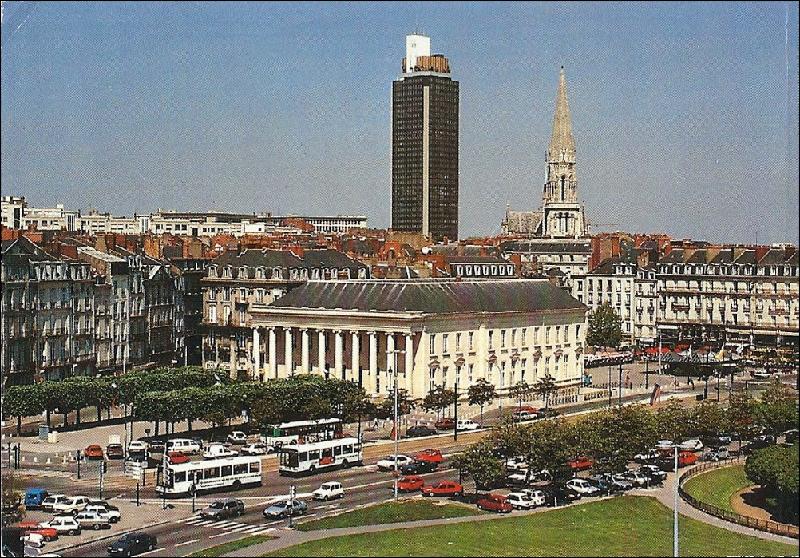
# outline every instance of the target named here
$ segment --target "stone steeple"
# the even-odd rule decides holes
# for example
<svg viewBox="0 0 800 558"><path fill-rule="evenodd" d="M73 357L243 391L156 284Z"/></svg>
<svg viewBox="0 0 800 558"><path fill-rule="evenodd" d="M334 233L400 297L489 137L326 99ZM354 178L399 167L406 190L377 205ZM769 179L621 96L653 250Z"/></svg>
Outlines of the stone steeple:
<svg viewBox="0 0 800 558"><path fill-rule="evenodd" d="M556 100L556 107L553 122L553 127L551 139L549 144L547 157L548 161L569 160L574 162L576 149L573 135L567 95L566 82L563 65L561 68L558 88Z"/></svg>

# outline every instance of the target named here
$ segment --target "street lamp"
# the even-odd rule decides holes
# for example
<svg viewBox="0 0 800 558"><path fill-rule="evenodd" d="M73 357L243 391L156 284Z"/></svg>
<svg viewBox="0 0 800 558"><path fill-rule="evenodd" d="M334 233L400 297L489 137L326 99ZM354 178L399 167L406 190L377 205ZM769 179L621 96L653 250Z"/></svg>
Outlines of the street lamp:
<svg viewBox="0 0 800 558"><path fill-rule="evenodd" d="M395 349L391 351L386 351L393 356L393 370L388 371L394 376L394 499L398 500L398 455L399 435L398 412L398 385L397 354L405 354L405 350Z"/></svg>

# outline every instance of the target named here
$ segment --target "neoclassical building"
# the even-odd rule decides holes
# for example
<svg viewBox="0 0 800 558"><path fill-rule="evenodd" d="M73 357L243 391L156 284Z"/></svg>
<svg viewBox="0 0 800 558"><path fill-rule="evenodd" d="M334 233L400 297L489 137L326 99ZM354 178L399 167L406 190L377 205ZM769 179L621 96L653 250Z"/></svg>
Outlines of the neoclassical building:
<svg viewBox="0 0 800 558"><path fill-rule="evenodd" d="M363 280L309 281L270 304L252 304L250 310L255 362L260 378L276 378L299 374L320 374L359 382L371 396L386 395L393 385L393 371L397 369L400 389L407 389L412 397L422 397L435 386L444 384L452 390L457 379L461 394L481 377L493 383L502 392L523 379L530 385L549 373L559 385L574 385L582 377L582 354L586 332L586 306L545 279L433 279L429 280Z"/></svg>

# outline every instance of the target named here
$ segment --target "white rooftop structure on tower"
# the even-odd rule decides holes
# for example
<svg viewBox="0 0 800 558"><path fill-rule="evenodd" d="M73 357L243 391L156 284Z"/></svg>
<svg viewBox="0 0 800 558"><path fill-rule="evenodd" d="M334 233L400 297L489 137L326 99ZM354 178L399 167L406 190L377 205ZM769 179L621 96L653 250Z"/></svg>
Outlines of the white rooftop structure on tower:
<svg viewBox="0 0 800 558"><path fill-rule="evenodd" d="M412 73L417 62L417 58L424 56L429 57L431 54L430 37L419 34L406 35L406 60L405 73Z"/></svg>

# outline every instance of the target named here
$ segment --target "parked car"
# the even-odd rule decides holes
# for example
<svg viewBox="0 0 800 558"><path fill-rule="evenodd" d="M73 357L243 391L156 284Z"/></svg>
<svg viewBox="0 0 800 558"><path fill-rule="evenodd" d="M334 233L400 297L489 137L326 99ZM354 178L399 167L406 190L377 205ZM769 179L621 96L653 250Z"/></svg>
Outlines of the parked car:
<svg viewBox="0 0 800 558"><path fill-rule="evenodd" d="M521 422L530 420L534 420L538 417L537 413L524 410L517 410L512 415L512 419L517 422Z"/></svg>
<svg viewBox="0 0 800 558"><path fill-rule="evenodd" d="M690 439L681 443L679 447L681 450L690 451L701 451L704 446L701 440L697 439Z"/></svg>
<svg viewBox="0 0 800 558"><path fill-rule="evenodd" d="M710 449L703 457L704 460L709 461L714 461L714 462L730 458L729 457L729 450L726 446L719 447Z"/></svg>
<svg viewBox="0 0 800 558"><path fill-rule="evenodd" d="M452 430L455 426L455 421L451 418L443 418L437 421L436 421L434 425L436 429L441 430Z"/></svg>
<svg viewBox="0 0 800 558"><path fill-rule="evenodd" d="M197 440L182 438L176 438L167 441L163 449L168 452L173 451L179 451L185 454L199 454L202 450L202 446Z"/></svg>
<svg viewBox="0 0 800 558"><path fill-rule="evenodd" d="M134 556L147 551L151 551L155 549L157 545L157 541L156 537L148 534L139 532L140 533L127 533L107 548L109 556Z"/></svg>
<svg viewBox="0 0 800 558"><path fill-rule="evenodd" d="M604 496L609 495L617 491L613 486L611 482L610 478L604 475L592 475L587 479L592 485L598 489L598 495Z"/></svg>
<svg viewBox="0 0 800 558"><path fill-rule="evenodd" d="M84 511L103 513L107 514L111 523L117 523L121 518L121 514L118 507L105 503L101 504L96 501L90 501Z"/></svg>
<svg viewBox="0 0 800 558"><path fill-rule="evenodd" d="M464 430L469 431L476 430L480 428L479 424L469 419L463 420L457 420L457 430Z"/></svg>
<svg viewBox="0 0 800 558"><path fill-rule="evenodd" d="M186 455L181 452L176 451L172 452L173 451L167 453L167 458L170 464L175 465L186 463L188 463L190 460L189 456Z"/></svg>
<svg viewBox="0 0 800 558"><path fill-rule="evenodd" d="M25 521L19 523L18 527L28 533L35 533L41 535L46 542L58 539L58 530L49 527L47 528L40 526L39 522L35 521Z"/></svg>
<svg viewBox="0 0 800 558"><path fill-rule="evenodd" d="M537 418L553 418L559 416L560 412L554 409L550 408L544 408L538 410L537 414Z"/></svg>
<svg viewBox="0 0 800 558"><path fill-rule="evenodd" d="M238 445L242 445L247 443L247 437L245 433L241 431L233 431L227 435L227 441L232 444Z"/></svg>
<svg viewBox="0 0 800 558"><path fill-rule="evenodd" d="M395 469L395 456L396 458L396 465L398 469L404 465L410 464L413 460L411 458L405 455L391 455L377 462L378 470L387 471Z"/></svg>
<svg viewBox="0 0 800 558"><path fill-rule="evenodd" d="M88 504L89 498L85 496L76 496L65 499L66 500L56 504L53 507L53 512L57 514L77 514L78 512L83 511Z"/></svg>
<svg viewBox="0 0 800 558"><path fill-rule="evenodd" d="M649 477L651 481L651 484L661 484L666 480L667 474L656 465L648 464L641 466L639 470L641 472Z"/></svg>
<svg viewBox="0 0 800 558"><path fill-rule="evenodd" d="M38 549L44 547L45 543L45 539L40 533L29 532L24 535L24 543L27 548L33 548Z"/></svg>
<svg viewBox="0 0 800 558"><path fill-rule="evenodd" d="M418 425L410 427L406 430L406 437L419 437L436 435L438 433L436 429L423 425Z"/></svg>
<svg viewBox="0 0 800 558"><path fill-rule="evenodd" d="M123 459L125 455L124 450L121 444L112 443L106 446L106 455L108 459Z"/></svg>
<svg viewBox="0 0 800 558"><path fill-rule="evenodd" d="M544 490L545 495L547 502L547 506L551 507L571 502L581 498L581 494L563 485L552 485Z"/></svg>
<svg viewBox="0 0 800 558"><path fill-rule="evenodd" d="M203 454L203 459L214 459L230 457L237 456L238 452L230 449L223 444L219 443L211 443Z"/></svg>
<svg viewBox="0 0 800 558"><path fill-rule="evenodd" d="M594 460L584 457L579 457L579 458L568 461L569 467L574 471L581 471L591 469L594 464Z"/></svg>
<svg viewBox="0 0 800 558"><path fill-rule="evenodd" d="M732 442L732 438L731 434L725 433L721 433L711 436L703 437L701 438L705 445L715 447L726 445L730 445Z"/></svg>
<svg viewBox="0 0 800 558"><path fill-rule="evenodd" d="M84 457L87 459L96 460L100 460L104 459L104 456L102 448L100 445L93 444L88 446L84 449Z"/></svg>
<svg viewBox="0 0 800 558"><path fill-rule="evenodd" d="M413 456L416 460L421 461L432 462L438 464L443 462L444 458L440 450L436 449L426 449L417 453Z"/></svg>
<svg viewBox="0 0 800 558"><path fill-rule="evenodd" d="M51 512L56 504L66 502L69 497L63 494L50 494L43 500L41 506L43 510Z"/></svg>
<svg viewBox="0 0 800 558"><path fill-rule="evenodd" d="M306 503L300 500L295 499L292 506L289 500L281 501L274 503L263 511L263 516L268 518L281 519L286 517L290 514L294 516L306 514L308 507Z"/></svg>
<svg viewBox="0 0 800 558"><path fill-rule="evenodd" d="M244 514L244 503L238 499L229 498L225 499L217 500L199 512L200 517L216 520L226 519Z"/></svg>
<svg viewBox="0 0 800 558"><path fill-rule="evenodd" d="M49 494L47 490L43 488L33 487L35 488L28 488L25 493L24 502L26 509L31 510L42 508L43 501L47 498Z"/></svg>
<svg viewBox="0 0 800 558"><path fill-rule="evenodd" d="M546 504L546 497L544 491L539 489L523 489L518 492L528 495L534 507L543 506Z"/></svg>
<svg viewBox="0 0 800 558"><path fill-rule="evenodd" d="M403 492L411 492L416 491L421 489L424 484L424 480L422 477L415 475L405 476L398 479L398 491Z"/></svg>
<svg viewBox="0 0 800 558"><path fill-rule="evenodd" d="M81 535L81 526L75 518L71 516L64 516L60 515L38 525L42 528L46 528L55 529L59 535Z"/></svg>
<svg viewBox="0 0 800 558"><path fill-rule="evenodd" d="M156 439L149 441L149 451L152 453L161 453L165 450L166 444L164 440Z"/></svg>
<svg viewBox="0 0 800 558"><path fill-rule="evenodd" d="M611 480L612 486L615 490L620 492L629 490L633 488L634 486L632 482L626 478L623 474L618 473L611 475Z"/></svg>
<svg viewBox="0 0 800 558"><path fill-rule="evenodd" d="M509 513L513 511L513 507L504 496L497 494L487 494L477 500L477 506L479 509L501 513Z"/></svg>
<svg viewBox="0 0 800 558"><path fill-rule="evenodd" d="M506 463L506 470L526 470L529 468L528 464L523 457L516 457L509 459Z"/></svg>
<svg viewBox="0 0 800 558"><path fill-rule="evenodd" d="M784 432L785 439L785 443L790 444L795 444L798 440L798 434L800 434L800 430L796 429L791 429Z"/></svg>
<svg viewBox="0 0 800 558"><path fill-rule="evenodd" d="M658 449L650 449L643 452L635 455L633 460L637 463L647 463L651 462L660 458L661 454Z"/></svg>
<svg viewBox="0 0 800 558"><path fill-rule="evenodd" d="M507 502L517 509L531 509L535 507L535 505L529 495L525 493L521 492L511 492L506 496Z"/></svg>
<svg viewBox="0 0 800 558"><path fill-rule="evenodd" d="M752 451L757 449L761 449L767 447L776 443L776 439L774 435L763 434L755 437L747 446L747 451Z"/></svg>
<svg viewBox="0 0 800 558"><path fill-rule="evenodd" d="M426 497L437 496L463 496L464 490L462 485L454 481L444 480L446 481L441 481L428 485L423 485L421 489L422 496Z"/></svg>
<svg viewBox="0 0 800 558"><path fill-rule="evenodd" d="M150 445L148 442L140 440L131 441L128 445L128 454L135 453L141 453L146 452L150 450Z"/></svg>
<svg viewBox="0 0 800 558"><path fill-rule="evenodd" d="M517 469L513 472L506 475L507 485L512 486L524 486L530 483L531 479L530 475L529 470L525 469Z"/></svg>
<svg viewBox="0 0 800 558"><path fill-rule="evenodd" d="M650 479L647 475L642 472L636 471L627 471L622 474L623 478L631 482L635 487L639 487L646 488L650 486Z"/></svg>
<svg viewBox="0 0 800 558"><path fill-rule="evenodd" d="M412 462L401 466L400 469L401 474L406 475L415 475L433 472L438 469L438 463L429 461L412 460Z"/></svg>
<svg viewBox="0 0 800 558"><path fill-rule="evenodd" d="M587 479L573 478L566 482L566 487L584 496L594 496L599 494L599 489L591 484Z"/></svg>
<svg viewBox="0 0 800 558"><path fill-rule="evenodd" d="M88 511L84 510L75 515L75 518L81 526L81 528L90 528L96 530L111 528L112 521L111 520L109 514L101 511Z"/></svg>
<svg viewBox="0 0 800 558"><path fill-rule="evenodd" d="M264 443L260 442L256 442L258 443L253 443L243 446L240 451L242 455L265 455L270 452L271 448Z"/></svg>
<svg viewBox="0 0 800 558"><path fill-rule="evenodd" d="M697 455L690 451L681 451L678 455L678 466L679 468L691 465L697 462ZM667 457L669 458L664 458L659 462L659 466L665 471L674 471L674 457Z"/></svg>
<svg viewBox="0 0 800 558"><path fill-rule="evenodd" d="M341 483L332 481L324 483L316 490L312 492L312 500L321 500L325 501L338 498L344 498L344 491Z"/></svg>

